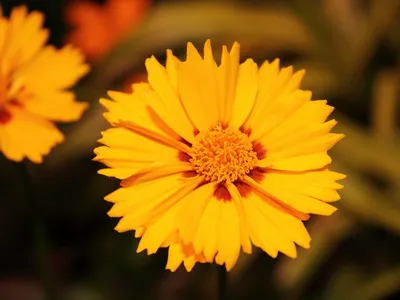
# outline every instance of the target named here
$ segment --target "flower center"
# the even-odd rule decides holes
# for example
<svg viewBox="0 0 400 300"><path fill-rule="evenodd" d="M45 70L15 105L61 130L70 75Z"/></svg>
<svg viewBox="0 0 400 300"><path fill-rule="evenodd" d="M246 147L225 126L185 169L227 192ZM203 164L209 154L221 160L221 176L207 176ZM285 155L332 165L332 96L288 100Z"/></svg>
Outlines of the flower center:
<svg viewBox="0 0 400 300"><path fill-rule="evenodd" d="M196 141L193 143L190 162L192 163L194 168L197 173L203 175L208 181L225 182L234 182L250 172L255 167L257 160L257 153L253 150L253 146L247 135L234 128L224 128L221 124L217 124L205 132L199 133L196 137Z"/></svg>
<svg viewBox="0 0 400 300"><path fill-rule="evenodd" d="M22 105L20 104L31 96L27 91L24 84L23 79L11 80L11 75L7 76L3 74L0 74L0 125L3 125L9 122L11 118L11 114L7 109L7 105Z"/></svg>

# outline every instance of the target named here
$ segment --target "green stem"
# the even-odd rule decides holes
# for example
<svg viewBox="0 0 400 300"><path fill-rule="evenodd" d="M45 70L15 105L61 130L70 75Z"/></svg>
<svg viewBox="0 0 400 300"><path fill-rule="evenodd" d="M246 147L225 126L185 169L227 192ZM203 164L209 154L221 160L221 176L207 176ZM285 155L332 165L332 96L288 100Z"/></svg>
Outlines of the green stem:
<svg viewBox="0 0 400 300"><path fill-rule="evenodd" d="M31 176L28 169L28 165L24 162L22 163L18 163L17 165L23 185L26 199L32 218L32 231L34 245L33 249L34 253L35 268L36 268L38 276L43 287L46 300L51 300L55 299L51 282L51 275L48 257L47 240L45 230L44 220L41 209Z"/></svg>
<svg viewBox="0 0 400 300"><path fill-rule="evenodd" d="M218 299L221 300L227 300L227 272L224 266L217 266L218 268Z"/></svg>

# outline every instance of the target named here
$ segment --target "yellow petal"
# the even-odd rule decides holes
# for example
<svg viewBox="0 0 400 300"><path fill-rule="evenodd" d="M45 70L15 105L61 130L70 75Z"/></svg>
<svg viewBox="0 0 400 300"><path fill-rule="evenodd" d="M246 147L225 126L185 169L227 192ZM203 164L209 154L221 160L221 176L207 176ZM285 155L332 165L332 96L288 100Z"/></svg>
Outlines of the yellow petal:
<svg viewBox="0 0 400 300"><path fill-rule="evenodd" d="M261 66L258 71L257 78L257 84L258 88L256 97L253 108L250 113L245 122L244 127L253 129L254 121L258 114L257 111L261 109L266 105L269 105L274 100L270 97L267 97L271 90L273 90L275 82L279 73L279 58L270 63L266 60Z"/></svg>
<svg viewBox="0 0 400 300"><path fill-rule="evenodd" d="M277 170L292 171L303 171L319 169L326 166L331 163L331 157L325 152L320 153L310 154L293 157L280 159L275 159L271 156L258 162L258 166L265 168Z"/></svg>
<svg viewBox="0 0 400 300"><path fill-rule="evenodd" d="M232 47L231 51L229 53L225 45L223 48L220 67L218 67L217 74L220 107L219 112L220 113L219 120L225 123L230 122L232 115L232 111L233 103L235 98L237 81L237 77L239 65L240 51L240 45L235 42Z"/></svg>
<svg viewBox="0 0 400 300"><path fill-rule="evenodd" d="M172 51L170 50L165 51L167 52L166 67L165 66L168 76L169 80L173 88L176 92L178 91L177 72L177 65L180 61L174 56Z"/></svg>
<svg viewBox="0 0 400 300"><path fill-rule="evenodd" d="M287 188L289 177L287 177L287 181L283 182L276 179L280 178L273 174L269 174L263 178L260 185L265 192L273 197L279 201L284 203L297 210L306 213L311 213L323 215L330 215L337 210L336 208L319 200L304 194L300 192L295 190L291 190Z"/></svg>
<svg viewBox="0 0 400 300"><path fill-rule="evenodd" d="M250 241L249 236L248 226L244 209L243 204L243 200L237 188L234 184L226 184L226 186L232 198L232 200L236 209L240 224L240 232L241 244L242 248L245 253L251 254L252 250Z"/></svg>
<svg viewBox="0 0 400 300"><path fill-rule="evenodd" d="M123 128L112 128L103 132L102 137L99 141L107 146L98 147L93 151L96 155L95 160L101 162L115 170L101 170L100 173L109 176L113 176L122 179L124 179L134 174L140 170L152 164L157 160L160 163L174 163L179 162L178 157L178 151L172 148L141 136Z"/></svg>
<svg viewBox="0 0 400 300"><path fill-rule="evenodd" d="M253 208L250 210L252 213L248 215L249 220L254 218L255 226L258 224L258 235L264 246L272 241L277 248L277 250L293 258L297 256L297 252L294 244L292 239L287 236L281 228L271 221L271 215L275 213L275 211L268 210L267 204L262 201L259 197L252 193L250 197L246 200L248 206Z"/></svg>
<svg viewBox="0 0 400 300"><path fill-rule="evenodd" d="M289 80L285 83L283 92L281 93L283 94L290 93L298 89L299 89L301 82L303 79L305 74L305 70L303 69L304 70L300 70L294 73Z"/></svg>
<svg viewBox="0 0 400 300"><path fill-rule="evenodd" d="M196 236L200 221L207 205L209 201L213 201L211 199L216 187L216 183L209 183L201 186L181 200L182 202L178 217L177 218L176 224L178 228L180 238L184 244L192 244Z"/></svg>
<svg viewBox="0 0 400 300"><path fill-rule="evenodd" d="M255 193L254 193L248 201L253 201L263 215L268 218L270 222L274 224L278 231L286 235L288 238L304 248L309 248L311 240L310 236L305 227L302 221L296 218L289 214L283 212L277 209L272 206L261 197Z"/></svg>
<svg viewBox="0 0 400 300"><path fill-rule="evenodd" d="M164 145L168 146L182 152L189 153L190 149L186 144L182 142L164 135L157 132L129 121L121 121L115 124L117 127L121 127L126 129L134 133L142 136Z"/></svg>
<svg viewBox="0 0 400 300"><path fill-rule="evenodd" d="M278 253L278 245L271 230L270 224L267 223L258 210L250 200L251 199L247 199L243 203L245 210L246 216L248 221L250 237L252 241L255 246L260 248L273 258L276 258Z"/></svg>
<svg viewBox="0 0 400 300"><path fill-rule="evenodd" d="M329 133L332 128L336 123L335 119L330 121L316 126L311 126L293 133L278 140L261 139L260 142L267 150L267 156L262 164L270 164L276 161L288 158L304 156L312 154L324 153L331 149L338 141L345 136L342 134Z"/></svg>
<svg viewBox="0 0 400 300"><path fill-rule="evenodd" d="M184 259L184 255L182 251L181 250L181 245L179 244L174 244L169 247L168 255L168 259L166 267L166 269L168 269L173 272L176 271L179 266L180 266Z"/></svg>
<svg viewBox="0 0 400 300"><path fill-rule="evenodd" d="M215 262L220 265L225 264L226 269L227 271L231 270L236 263L240 253L241 242L240 229L240 225L238 215L234 204L230 201L223 201L221 205L221 217L219 223L218 230L219 228L218 247L217 254L215 258Z"/></svg>
<svg viewBox="0 0 400 300"><path fill-rule="evenodd" d="M185 267L188 272L190 272L194 266L196 262L203 262L202 257L194 254L193 249L190 245L186 246L179 244L172 244L169 248L167 265L166 268L172 271L172 272L176 270L180 265L183 261Z"/></svg>
<svg viewBox="0 0 400 300"><path fill-rule="evenodd" d="M237 85L236 90L235 99L233 103L232 114L231 122L230 123L232 127L240 128L248 117L254 105L256 98L258 85L257 84L257 64L251 59L247 59L244 63L240 65L238 73Z"/></svg>
<svg viewBox="0 0 400 300"><path fill-rule="evenodd" d="M214 198L209 200L199 223L193 245L196 253L202 253L207 261L213 261L217 250L218 234L222 202Z"/></svg>
<svg viewBox="0 0 400 300"><path fill-rule="evenodd" d="M71 46L65 46L63 49L57 50L51 46L47 46L42 50L40 51L33 61L24 68L21 73L29 90L40 94L51 89L55 90L68 88L75 84L78 79L88 72L89 67L83 63L83 57L79 51Z"/></svg>
<svg viewBox="0 0 400 300"><path fill-rule="evenodd" d="M336 120L331 120L321 124L314 124L303 128L299 128L291 133L284 136L280 136L274 139L271 139L271 136L268 134L264 136L260 139L261 143L265 145L268 149L270 155L274 155L282 149L286 150L293 147L306 142L314 141L318 139L326 137L328 134L337 123Z"/></svg>
<svg viewBox="0 0 400 300"><path fill-rule="evenodd" d="M93 160L101 162L107 166L113 168L114 172L119 175L118 178L127 178L122 176L123 172L125 175L125 170L129 170L127 176L131 176L145 167L151 164L154 158L149 155L145 153L137 153L125 149L111 148L103 146L95 148L94 152L96 153L96 157ZM103 170L98 171L102 174L104 174ZM118 170L124 170L121 174Z"/></svg>
<svg viewBox="0 0 400 300"><path fill-rule="evenodd" d="M195 188L198 183L195 179L189 180L184 180L180 174L177 174L151 181L146 182L129 187L120 189L105 197L105 200L110 201L115 203L108 214L113 217L122 217L115 230L122 231L132 230L138 227L144 226L151 223L160 216L164 214L166 210L172 207Z"/></svg>
<svg viewBox="0 0 400 300"><path fill-rule="evenodd" d="M316 153L324 152L329 150L340 140L345 136L342 134L338 134L330 133L314 139L307 139L300 142L296 144L291 144L291 146L286 148L279 145L279 148L272 147L268 148L270 155L276 156L282 158L299 156Z"/></svg>
<svg viewBox="0 0 400 300"><path fill-rule="evenodd" d="M134 133L124 128L111 128L102 132L102 137L99 142L109 147L118 149L122 149L133 152L133 156L143 157L143 161L145 157L150 157L157 158L157 161L161 162L172 161L176 161L177 155L178 154L176 150L147 138Z"/></svg>
<svg viewBox="0 0 400 300"><path fill-rule="evenodd" d="M332 171L326 169L326 170L317 171L313 172L309 172L302 174L293 174L292 181L302 183L308 182L310 185L320 187L335 189L340 189L344 187L340 184L335 181L345 179L346 175Z"/></svg>
<svg viewBox="0 0 400 300"><path fill-rule="evenodd" d="M168 210L153 223L147 226L146 230L143 234L138 247L137 252L140 252L147 248L147 255L155 253L162 245L176 230L175 222L179 209L179 205L172 206L172 208Z"/></svg>
<svg viewBox="0 0 400 300"><path fill-rule="evenodd" d="M115 168L111 169L102 169L98 170L98 174L100 174L104 175L108 177L114 177L120 179L124 179L132 175L132 168Z"/></svg>
<svg viewBox="0 0 400 300"><path fill-rule="evenodd" d="M135 229L135 237L137 238L141 237L144 233L146 229L143 227L139 227Z"/></svg>
<svg viewBox="0 0 400 300"><path fill-rule="evenodd" d="M183 109L176 85L173 81L176 81L176 69L173 56L171 57L172 53L169 51L168 58L168 71L153 57L146 60L146 66L148 73L148 79L154 91L148 91L146 95L149 104L157 113L173 130L181 135L185 139L190 142L193 142L194 137L193 132L194 128L184 109Z"/></svg>
<svg viewBox="0 0 400 300"><path fill-rule="evenodd" d="M0 39L0 44L2 47L3 51L2 55L3 63L11 63L7 66L17 68L27 63L38 51L44 44L48 37L48 31L42 28L43 18L44 20L43 14L36 12L32 12L28 14L27 10L25 6L19 6L12 10L9 21L6 27L7 33L4 31ZM3 65L1 70L6 73L11 70ZM3 43L7 44L3 47Z"/></svg>
<svg viewBox="0 0 400 300"><path fill-rule="evenodd" d="M340 177L335 177L334 178L335 174L341 175L330 171L317 171L319 172L301 173L287 173L269 172L268 175L270 182L285 182L285 188L288 190L309 196L320 200L326 202L331 202L339 200L340 196L336 190L342 188L342 185L335 182L336 178L342 178Z"/></svg>
<svg viewBox="0 0 400 300"><path fill-rule="evenodd" d="M120 148L103 146L100 146L94 149L96 156L93 160L101 162L111 167L124 167L143 168L147 164L151 164L154 160L154 156L151 155L151 153L136 151L129 149Z"/></svg>
<svg viewBox="0 0 400 300"><path fill-rule="evenodd" d="M218 102L214 101L214 103L208 102L215 99L215 91L209 88L206 84L207 81L212 79L213 69L211 66L207 66L194 46L190 43L187 44L187 61L179 63L178 71L178 89L182 103L189 117L196 128L200 131L206 131L217 122L216 116ZM206 97L213 97L210 99L204 98Z"/></svg>
<svg viewBox="0 0 400 300"><path fill-rule="evenodd" d="M307 91L297 90L295 92L282 94L281 96L272 101L270 105L263 110L263 114L257 118L253 120L252 134L251 135L252 139L259 139L271 131L280 124L286 119L290 118L298 109L311 99L311 92Z"/></svg>
<svg viewBox="0 0 400 300"><path fill-rule="evenodd" d="M280 199L275 198L268 193L258 181L256 181L250 177L246 175L243 179L244 182L252 188L252 190L260 194L263 198L266 201L272 206L278 209L299 219L300 220L308 220L310 216L309 215L308 213L301 212L301 211L297 209L293 206L287 204L287 203L280 201Z"/></svg>
<svg viewBox="0 0 400 300"><path fill-rule="evenodd" d="M280 70L279 67L279 60L276 60L271 63L267 62L262 63L264 64L259 68L258 85L259 86L254 108L251 113L245 124L245 128L250 128L257 133L257 125L262 123L264 119L264 111L269 107L280 97L287 93L294 91L285 89L286 85L290 81L292 74L292 67L284 68Z"/></svg>
<svg viewBox="0 0 400 300"><path fill-rule="evenodd" d="M6 109L11 113L11 118L9 122L0 126L0 149L9 160L20 161L24 159L25 157L35 163L41 163L43 160L43 156L48 154L55 145L62 142L64 138L60 131L50 122L42 118L25 111L18 107L10 106Z"/></svg>
<svg viewBox="0 0 400 300"><path fill-rule="evenodd" d="M45 93L35 95L24 102L24 107L29 111L33 113L43 117L49 120L63 122L69 122L78 120L86 109L88 108L88 103L75 101L75 95L71 92L54 91L50 91Z"/></svg>
<svg viewBox="0 0 400 300"><path fill-rule="evenodd" d="M312 101L306 103L301 107L292 115L281 123L273 130L267 134L262 137L265 143L269 144L289 137L295 135L300 132L304 132L308 128L312 128L319 124L323 123L333 110L334 108L326 104L328 102L325 100L318 100ZM331 125L333 127L336 123Z"/></svg>
<svg viewBox="0 0 400 300"><path fill-rule="evenodd" d="M111 101L106 99L100 99L100 103L109 111L103 115L112 125L122 121L127 121L132 122L156 133L176 140L180 140L180 136L171 129L153 110L150 105L151 100L147 96L151 91L150 85L142 83L143 84L135 84L133 93L129 94L111 91L107 93L115 101Z"/></svg>
<svg viewBox="0 0 400 300"><path fill-rule="evenodd" d="M218 70L213 54L210 40L207 40L204 46L204 72L203 77L204 81L203 85L208 87L205 89L200 87L204 92L204 97L203 101L205 101L206 108L210 107L211 109L208 110L208 113L211 119L215 122L220 121L220 107L219 103L223 100L219 97L219 88L217 80L218 73L217 75Z"/></svg>
<svg viewBox="0 0 400 300"><path fill-rule="evenodd" d="M144 182L175 174L178 173L182 173L187 171L191 171L194 169L190 163L182 162L177 162L175 163L164 164L162 163L155 163L147 167L140 170L135 174L123 180L121 183L122 186L127 186Z"/></svg>
<svg viewBox="0 0 400 300"><path fill-rule="evenodd" d="M1 18L1 13L0 15L0 47L3 48L7 38L8 22L8 20L2 17ZM3 72L7 72L7 70L5 68L4 70L2 69ZM2 56L0 56L0 59L2 59ZM0 11L1 12L1 8ZM3 66L2 68L4 68Z"/></svg>

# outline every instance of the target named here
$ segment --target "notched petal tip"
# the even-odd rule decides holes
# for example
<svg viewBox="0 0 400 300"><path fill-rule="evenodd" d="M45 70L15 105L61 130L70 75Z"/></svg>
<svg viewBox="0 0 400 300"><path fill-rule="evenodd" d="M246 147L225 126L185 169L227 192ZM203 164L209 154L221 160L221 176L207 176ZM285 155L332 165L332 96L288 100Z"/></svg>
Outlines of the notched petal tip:
<svg viewBox="0 0 400 300"><path fill-rule="evenodd" d="M175 266L171 266L167 264L165 268L165 269L171 271L169 272L174 272L179 268L179 264L178 266L173 265Z"/></svg>
<svg viewBox="0 0 400 300"><path fill-rule="evenodd" d="M295 73L299 74L300 77L300 75L303 76L306 74L306 69L301 69L299 70Z"/></svg>
<svg viewBox="0 0 400 300"><path fill-rule="evenodd" d="M149 72L149 68L151 68L151 65L155 63L158 64L159 64L159 63L155 56L153 55L151 56L145 60L145 66L148 72ZM169 51L171 50L167 50L167 54L168 52Z"/></svg>
<svg viewBox="0 0 400 300"><path fill-rule="evenodd" d="M202 59L198 51L192 42L188 42L187 45L187 52L186 61L193 59Z"/></svg>
<svg viewBox="0 0 400 300"><path fill-rule="evenodd" d="M34 158L32 157L31 156L30 161L36 164L39 164L43 163L43 156L39 156Z"/></svg>
<svg viewBox="0 0 400 300"><path fill-rule="evenodd" d="M324 99L325 100L321 100L319 101L324 101L326 108L328 109L327 114L328 115L330 115L335 109L335 107L327 104L328 102L328 101Z"/></svg>
<svg viewBox="0 0 400 300"><path fill-rule="evenodd" d="M336 133L337 138L336 139L337 142L341 140L345 137L345 134L341 133Z"/></svg>
<svg viewBox="0 0 400 300"><path fill-rule="evenodd" d="M325 123L330 123L331 125L331 129L337 125L338 123L339 122L335 119L332 119L327 122Z"/></svg>
<svg viewBox="0 0 400 300"><path fill-rule="evenodd" d="M144 252L142 251L147 250L147 255L155 254L156 253L158 248L156 249L151 249L147 248L144 242L143 238L142 238L139 243L138 248L137 246L136 253Z"/></svg>
<svg viewBox="0 0 400 300"><path fill-rule="evenodd" d="M276 259L279 253L276 249L276 251L272 253L271 252L267 252L267 253L271 258ZM266 252L265 249L264 251Z"/></svg>
<svg viewBox="0 0 400 300"><path fill-rule="evenodd" d="M107 94L112 100L116 100L118 97L126 95L126 93L119 91L114 90L111 90L107 91ZM107 100L111 102L111 100L106 98L102 98L99 100Z"/></svg>
<svg viewBox="0 0 400 300"><path fill-rule="evenodd" d="M318 212L319 215L328 216L332 215L334 213L338 210L337 208L331 205L327 204L325 207L324 211L322 211Z"/></svg>
<svg viewBox="0 0 400 300"><path fill-rule="evenodd" d="M279 58L275 58L272 62L271 64L277 67L281 66L280 65L280 59Z"/></svg>
<svg viewBox="0 0 400 300"><path fill-rule="evenodd" d="M239 43L236 41L235 41L232 46L230 53L239 52L240 52L240 47L241 47Z"/></svg>
<svg viewBox="0 0 400 300"><path fill-rule="evenodd" d="M126 232L132 229L128 229L124 227L120 226L119 222L114 228L114 230L115 230L120 233ZM111 217L113 216L108 215Z"/></svg>
<svg viewBox="0 0 400 300"><path fill-rule="evenodd" d="M310 249L311 247L311 238L309 238L309 240L305 243L304 243L299 244L295 243L304 249Z"/></svg>
<svg viewBox="0 0 400 300"><path fill-rule="evenodd" d="M206 49L212 51L212 49L211 40L209 39L207 39L204 45L204 51L206 51Z"/></svg>
<svg viewBox="0 0 400 300"><path fill-rule="evenodd" d="M104 200L109 202L114 203L114 202L111 198L111 197L114 192L113 192L109 194L104 197ZM101 171L100 169L98 172Z"/></svg>
<svg viewBox="0 0 400 300"><path fill-rule="evenodd" d="M100 133L102 137L97 140L97 142L102 143L104 139L104 137L106 130L101 131Z"/></svg>
<svg viewBox="0 0 400 300"><path fill-rule="evenodd" d="M197 51L197 50L192 42L187 42L187 50L189 50L189 49Z"/></svg>
<svg viewBox="0 0 400 300"><path fill-rule="evenodd" d="M100 104L104 107L108 109L108 105L113 102L112 101L112 100L105 98L100 98L99 101ZM109 91L108 93L110 93Z"/></svg>
<svg viewBox="0 0 400 300"><path fill-rule="evenodd" d="M184 266L187 272L191 272L192 271L194 267L196 262L194 261L184 260Z"/></svg>
<svg viewBox="0 0 400 300"><path fill-rule="evenodd" d="M211 40L209 39L208 38L204 45L204 58L205 60L209 59L213 59L213 53L211 44Z"/></svg>

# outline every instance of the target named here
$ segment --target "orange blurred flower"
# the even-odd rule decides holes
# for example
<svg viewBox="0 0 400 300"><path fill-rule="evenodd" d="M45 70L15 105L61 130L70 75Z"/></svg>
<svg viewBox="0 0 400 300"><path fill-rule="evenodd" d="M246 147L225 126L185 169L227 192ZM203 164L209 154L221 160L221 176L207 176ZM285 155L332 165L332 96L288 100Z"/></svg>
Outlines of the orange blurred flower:
<svg viewBox="0 0 400 300"><path fill-rule="evenodd" d="M86 1L74 1L68 6L66 16L67 22L74 27L67 37L67 41L81 48L91 62L102 58L133 28L138 25L148 8L150 0L108 0L103 4L99 4Z"/></svg>

